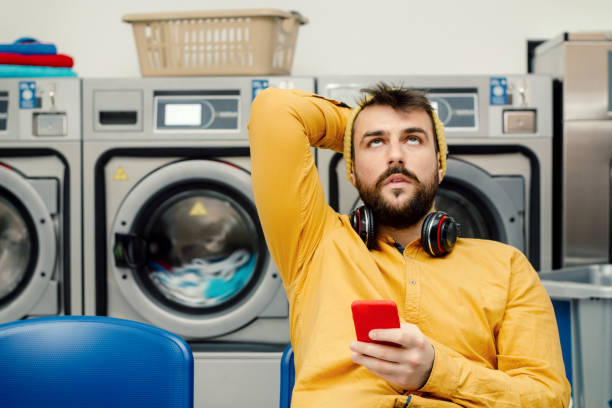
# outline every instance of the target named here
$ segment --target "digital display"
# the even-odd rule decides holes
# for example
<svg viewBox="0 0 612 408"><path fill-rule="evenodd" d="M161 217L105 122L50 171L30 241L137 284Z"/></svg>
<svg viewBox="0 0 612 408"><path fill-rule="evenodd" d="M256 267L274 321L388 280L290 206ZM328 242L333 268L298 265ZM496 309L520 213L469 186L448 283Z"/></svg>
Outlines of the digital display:
<svg viewBox="0 0 612 408"><path fill-rule="evenodd" d="M433 109L441 121L447 129L469 130L473 129L477 129L478 124L477 113L477 93L442 92L431 92L426 95Z"/></svg>
<svg viewBox="0 0 612 408"><path fill-rule="evenodd" d="M238 91L210 91L211 95L195 93L195 94L176 95L172 93L166 93L155 96L155 111L154 118L155 128L160 131L175 131L180 130L188 132L213 131L234 131L239 129L240 111L239 107L240 95Z"/></svg>
<svg viewBox="0 0 612 408"><path fill-rule="evenodd" d="M202 105L198 103L199 104L165 104L164 126L202 126Z"/></svg>

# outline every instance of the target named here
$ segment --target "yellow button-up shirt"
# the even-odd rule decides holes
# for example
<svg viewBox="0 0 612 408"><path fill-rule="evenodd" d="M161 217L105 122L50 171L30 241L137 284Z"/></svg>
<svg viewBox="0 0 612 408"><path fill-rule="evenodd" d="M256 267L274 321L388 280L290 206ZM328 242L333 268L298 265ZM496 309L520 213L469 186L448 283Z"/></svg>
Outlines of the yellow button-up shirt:
<svg viewBox="0 0 612 408"><path fill-rule="evenodd" d="M418 240L407 246L402 255L388 237L381 237L378 249L369 251L353 230L347 216L338 214L326 202L310 147L330 148L341 152L344 127L351 110L339 103L302 91L268 89L260 94L252 105L249 128L254 193L261 222L270 251L283 279L290 304L291 339L295 357L296 378L292 398L292 408L353 407L484 407L565 407L569 404L570 390L565 374L555 318L551 302L536 273L522 253L511 247L491 240L459 239L452 253L442 258L433 258L425 253ZM353 362L349 345L356 339L350 305L354 299L393 299L398 306L401 321L416 324L432 343L435 351L433 368L426 384L419 391L405 392Z"/></svg>

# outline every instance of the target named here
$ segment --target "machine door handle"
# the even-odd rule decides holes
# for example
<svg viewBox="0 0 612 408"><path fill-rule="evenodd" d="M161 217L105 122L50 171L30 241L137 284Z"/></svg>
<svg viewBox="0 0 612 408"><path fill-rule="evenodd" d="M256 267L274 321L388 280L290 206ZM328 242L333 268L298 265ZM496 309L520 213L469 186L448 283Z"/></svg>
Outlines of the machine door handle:
<svg viewBox="0 0 612 408"><path fill-rule="evenodd" d="M115 244L113 250L116 267L128 267L134 269L138 269L147 265L147 242L141 237L135 234L127 234L115 233Z"/></svg>

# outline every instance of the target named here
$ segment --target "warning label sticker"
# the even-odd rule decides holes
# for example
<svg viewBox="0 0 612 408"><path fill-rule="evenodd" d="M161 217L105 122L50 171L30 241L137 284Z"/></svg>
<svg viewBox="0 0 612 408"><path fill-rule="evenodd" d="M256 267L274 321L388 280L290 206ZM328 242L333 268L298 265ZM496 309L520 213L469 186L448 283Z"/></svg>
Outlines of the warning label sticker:
<svg viewBox="0 0 612 408"><path fill-rule="evenodd" d="M124 181L128 180L128 176L124 168L120 165L115 172L113 178L113 180L120 181Z"/></svg>
<svg viewBox="0 0 612 408"><path fill-rule="evenodd" d="M197 201L193 206L189 212L189 216L196 216L205 215L208 213L207 212L204 206L201 201Z"/></svg>

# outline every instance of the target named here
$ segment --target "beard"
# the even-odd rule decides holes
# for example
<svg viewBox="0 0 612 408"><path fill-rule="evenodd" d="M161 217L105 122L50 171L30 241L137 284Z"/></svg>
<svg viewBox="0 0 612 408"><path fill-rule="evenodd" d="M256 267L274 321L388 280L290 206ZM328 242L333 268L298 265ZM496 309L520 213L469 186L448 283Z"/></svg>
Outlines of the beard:
<svg viewBox="0 0 612 408"><path fill-rule="evenodd" d="M362 200L372 211L376 223L398 229L407 228L416 225L432 208L439 184L437 176L438 171L437 166L433 174L431 183L422 183L415 174L409 171L402 166L394 166L387 169L377 180L374 186L367 186L363 185L355 174L355 184ZM402 174L413 182L415 186L415 190L411 198L401 205L393 205L387 202L381 192L385 179L394 174Z"/></svg>

